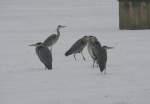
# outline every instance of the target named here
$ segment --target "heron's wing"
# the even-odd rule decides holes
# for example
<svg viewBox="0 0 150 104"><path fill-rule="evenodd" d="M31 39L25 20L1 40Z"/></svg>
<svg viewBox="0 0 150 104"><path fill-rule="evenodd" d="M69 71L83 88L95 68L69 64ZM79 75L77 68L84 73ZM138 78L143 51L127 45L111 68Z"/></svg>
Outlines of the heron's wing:
<svg viewBox="0 0 150 104"><path fill-rule="evenodd" d="M73 54L79 53L81 50L82 44L81 39L80 39L76 41L71 47L65 54L67 56Z"/></svg>
<svg viewBox="0 0 150 104"><path fill-rule="evenodd" d="M99 42L97 40L95 43L94 41L92 52L93 50L93 55L95 56L97 60L100 60L101 58L101 47Z"/></svg>
<svg viewBox="0 0 150 104"><path fill-rule="evenodd" d="M75 43L74 43L70 49L70 50L80 52L82 51L86 44L82 39L77 40Z"/></svg>
<svg viewBox="0 0 150 104"><path fill-rule="evenodd" d="M52 46L57 36L56 34L53 34L49 36L43 43L44 46L48 47Z"/></svg>
<svg viewBox="0 0 150 104"><path fill-rule="evenodd" d="M105 62L106 64L107 58L107 49L102 48L101 51L101 56L102 54L101 59L104 64Z"/></svg>
<svg viewBox="0 0 150 104"><path fill-rule="evenodd" d="M96 58L96 56L94 52L92 43L89 43L88 46L88 51L90 55L92 58L93 59L95 60Z"/></svg>
<svg viewBox="0 0 150 104"><path fill-rule="evenodd" d="M40 46L42 47L40 47L36 50L39 57L39 58L44 65L49 69L53 68L52 67L52 55L50 50L46 47Z"/></svg>
<svg viewBox="0 0 150 104"><path fill-rule="evenodd" d="M106 49L102 48L101 49L101 59L99 61L99 65L101 72L105 71L103 70L106 69L107 56L107 52Z"/></svg>
<svg viewBox="0 0 150 104"><path fill-rule="evenodd" d="M97 57L96 53L92 47L91 54L92 52L92 56L91 56L95 61L97 58Z"/></svg>
<svg viewBox="0 0 150 104"><path fill-rule="evenodd" d="M105 64L107 60L107 53L106 49L102 48L104 47L99 47L99 44L96 48L95 46L95 51L94 52L97 58L98 63Z"/></svg>

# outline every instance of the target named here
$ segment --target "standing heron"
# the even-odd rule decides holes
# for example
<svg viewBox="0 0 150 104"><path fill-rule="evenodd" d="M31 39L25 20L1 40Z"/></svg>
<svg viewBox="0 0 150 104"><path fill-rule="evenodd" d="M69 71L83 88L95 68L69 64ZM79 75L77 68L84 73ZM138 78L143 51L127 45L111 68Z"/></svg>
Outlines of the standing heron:
<svg viewBox="0 0 150 104"><path fill-rule="evenodd" d="M106 73L106 69L107 55L107 49L111 49L114 47L103 46L102 47L98 41L95 41L93 44L93 48L92 48L94 56L95 54L96 60L96 61L99 67L101 72L105 71L104 72L105 75Z"/></svg>
<svg viewBox="0 0 150 104"><path fill-rule="evenodd" d="M47 69L51 70L52 68L52 54L50 50L49 51L48 47L46 47L42 44L44 43L39 42L35 44L31 44L30 46L34 46L37 48L35 48L37 56L39 57L40 61L44 64Z"/></svg>
<svg viewBox="0 0 150 104"><path fill-rule="evenodd" d="M98 45L99 43L99 46L101 46L100 42L98 42L98 39L94 36L89 36L87 48L90 55L93 60L93 67L94 69L95 60L96 62L96 57L93 51L94 46L94 42L96 42L96 40Z"/></svg>
<svg viewBox="0 0 150 104"><path fill-rule="evenodd" d="M52 50L52 47L58 40L60 36L60 30L61 28L65 28L67 26L58 25L56 30L57 32L57 34L53 34L48 37L43 43L43 45L47 47L51 47Z"/></svg>
<svg viewBox="0 0 150 104"><path fill-rule="evenodd" d="M85 57L84 57L82 52L85 47L86 47L88 39L88 36L85 36L75 42L71 47L65 54L65 56L68 56L73 54L76 61L76 59L75 55L78 53L82 53L81 54L83 58L84 61L85 59Z"/></svg>

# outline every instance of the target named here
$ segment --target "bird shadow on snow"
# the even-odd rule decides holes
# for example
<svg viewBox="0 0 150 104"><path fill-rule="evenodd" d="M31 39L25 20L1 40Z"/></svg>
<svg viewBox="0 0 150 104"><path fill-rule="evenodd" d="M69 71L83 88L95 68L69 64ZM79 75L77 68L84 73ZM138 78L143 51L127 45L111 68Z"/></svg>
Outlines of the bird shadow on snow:
<svg viewBox="0 0 150 104"><path fill-rule="evenodd" d="M114 103L115 104L132 104L130 103L125 101L122 101Z"/></svg>
<svg viewBox="0 0 150 104"><path fill-rule="evenodd" d="M27 73L30 72L28 73L33 72L41 72L52 71L47 69L46 70L43 66L43 68L38 68L34 67L30 68L32 67L28 68L24 68L20 70L21 69L15 69L7 70L6 72L10 74L13 73Z"/></svg>
<svg viewBox="0 0 150 104"><path fill-rule="evenodd" d="M108 78L112 76L113 76L113 74L108 72L106 74L99 72L97 72L96 75L98 77Z"/></svg>
<svg viewBox="0 0 150 104"><path fill-rule="evenodd" d="M43 68L39 68L33 67L35 68L30 68L23 70L26 72L40 72L49 71L47 69Z"/></svg>

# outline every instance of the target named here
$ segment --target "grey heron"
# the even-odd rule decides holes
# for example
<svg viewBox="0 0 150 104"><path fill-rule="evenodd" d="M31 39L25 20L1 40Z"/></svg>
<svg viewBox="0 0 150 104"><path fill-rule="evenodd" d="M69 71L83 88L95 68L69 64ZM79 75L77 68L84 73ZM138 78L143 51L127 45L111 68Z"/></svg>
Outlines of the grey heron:
<svg viewBox="0 0 150 104"><path fill-rule="evenodd" d="M95 60L96 62L96 57L93 51L94 46L93 48L94 42L98 41L98 39L94 36L89 36L87 48L90 55L93 60L93 67L94 69ZM98 43L101 47L101 43L99 42Z"/></svg>
<svg viewBox="0 0 150 104"><path fill-rule="evenodd" d="M101 72L103 72L103 70L105 75L106 73L106 69L107 55L107 49L113 49L113 47L104 46L100 46L99 43L95 42L94 45L95 43L93 50L94 53L96 57L96 61L99 67Z"/></svg>
<svg viewBox="0 0 150 104"><path fill-rule="evenodd" d="M39 57L40 61L44 64L47 69L51 70L52 68L52 54L50 50L49 51L48 47L46 47L40 42L39 42L35 44L31 44L30 46L34 46L37 48L35 48L37 56Z"/></svg>
<svg viewBox="0 0 150 104"><path fill-rule="evenodd" d="M57 34L53 34L48 37L43 43L43 45L47 47L51 47L52 50L52 47L58 40L60 36L60 30L61 28L65 28L67 26L58 25L56 31L57 29Z"/></svg>
<svg viewBox="0 0 150 104"><path fill-rule="evenodd" d="M78 53L82 53L81 54L83 58L84 61L85 59L85 57L84 57L82 52L84 48L85 48L87 44L88 36L83 36L83 37L76 41L71 47L65 54L65 56L68 56L73 54L76 61L76 59L75 55Z"/></svg>

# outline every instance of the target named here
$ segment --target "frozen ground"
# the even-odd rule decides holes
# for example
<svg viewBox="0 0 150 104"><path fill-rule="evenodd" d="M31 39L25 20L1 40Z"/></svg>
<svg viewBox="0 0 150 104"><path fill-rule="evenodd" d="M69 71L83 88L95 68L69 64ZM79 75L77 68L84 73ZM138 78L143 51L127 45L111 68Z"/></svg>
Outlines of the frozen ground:
<svg viewBox="0 0 150 104"><path fill-rule="evenodd" d="M117 0L1 0L0 3L0 76L0 104L150 104L150 71L149 67L150 59L150 30L131 31L125 30L122 31L118 30L118 4ZM84 52L86 58L86 62L83 61L80 55L76 56L79 60L75 62L72 56L66 58L64 55L65 51L78 39L84 35L94 35L100 40L102 44L106 44L110 46L114 46L115 50L108 51L108 54L107 75L101 75L98 68L92 69L92 62L85 48ZM50 33L54 33L55 29L58 24L69 26L66 29L62 30L60 39L53 49L53 71L44 70L44 67L35 54L34 48L28 46L29 44L44 40Z"/></svg>

